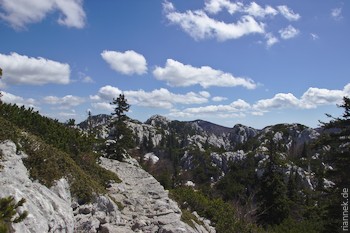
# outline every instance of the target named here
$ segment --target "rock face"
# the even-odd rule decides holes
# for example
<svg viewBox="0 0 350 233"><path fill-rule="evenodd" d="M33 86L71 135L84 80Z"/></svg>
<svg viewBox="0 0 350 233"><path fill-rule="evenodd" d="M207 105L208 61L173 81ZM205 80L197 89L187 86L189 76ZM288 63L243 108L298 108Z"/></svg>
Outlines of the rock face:
<svg viewBox="0 0 350 233"><path fill-rule="evenodd" d="M113 200L119 203L121 215L119 228L120 232L174 232L216 232L213 228L206 230L203 226L199 226L194 223L197 229L194 229L187 224L181 221L181 211L178 206L177 203L170 199L166 190L161 186L157 180L138 166L136 161L133 163L125 163L107 159L101 157L101 166L118 174L119 178L124 182L120 183L113 183L109 189L108 194L111 198Z"/></svg>
<svg viewBox="0 0 350 233"><path fill-rule="evenodd" d="M7 141L1 143L0 144L0 150L3 156L2 164L3 168L0 171L0 198L6 197L12 195L18 202L21 198L25 198L26 201L19 211L27 210L29 213L28 217L21 223L14 224L14 228L15 232L27 233L48 232L58 232L73 233L74 225L73 212L71 206L71 199L68 182L64 179L57 181L55 186L50 189L36 182L29 179L27 170L22 161L22 158L27 156L22 153L16 154L16 146L13 142Z"/></svg>
<svg viewBox="0 0 350 233"><path fill-rule="evenodd" d="M166 190L149 174L139 167L135 159L127 163L101 158L101 166L114 172L122 179L122 183L114 183L107 189L107 194L98 196L93 203L80 205L71 198L68 181L63 178L59 180L50 189L29 178L29 174L21 159L28 155L18 152L15 144L10 141L0 142L0 152L2 156L0 175L0 197L14 196L16 202L23 198L27 199L24 205L18 209L19 213L28 210L29 214L24 221L13 225L15 232L26 233L43 233L47 232L70 233L76 232L93 233L101 232L106 233L150 232L171 233L178 233L182 232L197 233L216 232L208 223L206 219L202 225L193 222L194 228L181 221L181 211L176 202L170 199Z"/></svg>

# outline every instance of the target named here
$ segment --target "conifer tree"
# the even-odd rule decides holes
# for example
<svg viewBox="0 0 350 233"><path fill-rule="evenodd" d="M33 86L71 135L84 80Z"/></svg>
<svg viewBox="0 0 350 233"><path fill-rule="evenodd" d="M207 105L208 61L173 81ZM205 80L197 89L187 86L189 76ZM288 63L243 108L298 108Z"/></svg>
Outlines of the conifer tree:
<svg viewBox="0 0 350 233"><path fill-rule="evenodd" d="M93 133L92 118L92 114L90 110L88 110L88 117L87 122L88 120L87 124L88 122L88 134L90 137Z"/></svg>
<svg viewBox="0 0 350 233"><path fill-rule="evenodd" d="M280 163L277 157L276 146L271 136L269 142L269 157L268 164L264 173L261 180L261 187L257 195L258 201L258 207L257 214L258 220L262 226L273 225L277 225L281 223L285 219L289 216L289 201L288 201L286 185L285 185L282 172L280 168Z"/></svg>
<svg viewBox="0 0 350 233"><path fill-rule="evenodd" d="M10 196L9 197L1 198L0 201L0 233L6 233L10 231L13 223L18 223L22 221L27 217L28 213L27 211L22 212L24 213L18 214L17 212L17 208L23 206L24 202L25 204L25 199L22 198L19 202L15 203L14 197Z"/></svg>
<svg viewBox="0 0 350 233"><path fill-rule="evenodd" d="M334 132L329 134L324 140L322 144L330 147L330 149L325 152L326 161L333 167L326 172L326 177L336 184L332 188L328 190L327 199L329 202L327 206L327 213L325 217L326 222L325 227L325 232L335 232L343 228L343 212L342 203L347 200L342 195L346 189L348 194L350 187L349 164L350 165L350 97L343 97L343 104L339 106L345 110L341 117L335 118L330 115L327 115L333 119L328 123L323 123L324 128L329 129L333 129Z"/></svg>
<svg viewBox="0 0 350 233"><path fill-rule="evenodd" d="M128 152L125 150L132 148L133 142L132 131L128 127L125 121L127 120L126 112L130 111L129 110L130 106L127 102L127 100L123 94L120 94L118 98L113 100L112 105L115 105L114 111L111 115L115 116L110 125L110 139L107 144L106 153L107 153L107 157L113 159L122 160Z"/></svg>

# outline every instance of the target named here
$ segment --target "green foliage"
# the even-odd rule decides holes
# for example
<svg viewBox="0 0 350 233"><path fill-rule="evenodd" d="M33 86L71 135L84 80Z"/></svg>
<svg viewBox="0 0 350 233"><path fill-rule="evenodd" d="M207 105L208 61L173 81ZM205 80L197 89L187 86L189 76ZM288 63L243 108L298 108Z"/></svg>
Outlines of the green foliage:
<svg viewBox="0 0 350 233"><path fill-rule="evenodd" d="M25 203L25 199L22 198L19 202L15 203L14 197L10 196L9 197L1 198L0 201L0 232L2 233L6 233L10 231L13 223L18 223L22 221L27 217L28 213L29 212L25 211L19 214L16 209L20 207Z"/></svg>
<svg viewBox="0 0 350 233"><path fill-rule="evenodd" d="M274 226L268 228L268 232L275 233L318 233L322 230L322 226L317 223L318 222L308 221L297 221L291 218L287 218L279 225Z"/></svg>
<svg viewBox="0 0 350 233"><path fill-rule="evenodd" d="M192 211L196 211L199 215L211 220L215 225L216 231L219 233L250 232L259 232L258 228L252 225L239 220L236 216L234 208L229 204L218 198L214 199L209 198L199 191L195 191L190 188L184 188L182 187L171 190L171 195L180 205L182 209L188 209L188 208Z"/></svg>
<svg viewBox="0 0 350 233"><path fill-rule="evenodd" d="M50 118L41 116L39 112L35 111L31 108L26 109L24 106L20 107L10 104L0 103L0 116L11 122L19 128L23 129L41 138L45 143L53 145L57 148L64 151L68 153L75 153L80 152L91 151L94 139L86 136L76 129L71 128L64 125L64 124Z"/></svg>
<svg viewBox="0 0 350 233"><path fill-rule="evenodd" d="M232 200L239 200L243 204L247 203L253 191L256 187L256 179L255 168L257 165L254 160L253 154L248 154L246 159L241 160L230 163L229 169L225 176L217 183L216 187L220 192L220 193L226 201Z"/></svg>
<svg viewBox="0 0 350 233"><path fill-rule="evenodd" d="M182 209L182 211L181 220L186 223L193 228L195 227L195 223L194 225L193 221L200 225L204 224L198 220L197 217L188 210L186 209Z"/></svg>
<svg viewBox="0 0 350 233"><path fill-rule="evenodd" d="M83 203L91 201L94 197L94 193L103 193L110 180L119 181L119 178L113 173L102 168L96 163L98 155L94 154L91 149L91 138L84 136L77 130L66 126L51 119L44 117L30 109L20 108L15 105L2 104L0 106L0 123L1 127L0 134L0 141L10 139L22 147L18 149L24 150L28 154L28 158L24 159L24 163L29 171L32 178L49 187L53 185L55 180L66 177L71 185L71 192L73 196L78 198L79 202ZM43 126L47 130L41 130L36 128L35 124L39 126ZM24 128L27 132L23 133Z"/></svg>
<svg viewBox="0 0 350 233"><path fill-rule="evenodd" d="M106 145L105 153L106 151L106 157L113 159L119 160L123 160L125 153L126 155L126 150L132 148L134 145L133 137L131 129L129 129L126 123L127 117L125 113L129 111L130 106L127 102L124 95L120 94L118 98L113 100L112 105L115 105L114 112L111 114L117 116L112 121L109 127L110 127L111 131L109 136L111 140L110 139Z"/></svg>
<svg viewBox="0 0 350 233"><path fill-rule="evenodd" d="M344 188L349 189L350 185L349 167L350 161L350 97L343 97L343 104L339 106L345 110L342 116L337 118L328 115L332 120L328 123L323 123L323 127L332 131L320 140L320 145L329 145L329 149L325 150L323 155L327 163L331 165L333 169L326 171L326 177L332 181L336 184L329 190L325 190L327 203L326 204L326 215L324 216L325 224L325 228L324 232L336 232L342 224L343 215L341 205L344 200L341 194Z"/></svg>
<svg viewBox="0 0 350 233"><path fill-rule="evenodd" d="M271 225L277 225L281 223L285 219L289 216L289 206L286 186L284 182L283 175L280 168L281 164L278 158L276 153L276 149L277 145L273 141L272 136L269 139L269 158L267 167L262 177L261 182L261 187L257 195L259 204L257 214L258 220L260 224L264 226Z"/></svg>

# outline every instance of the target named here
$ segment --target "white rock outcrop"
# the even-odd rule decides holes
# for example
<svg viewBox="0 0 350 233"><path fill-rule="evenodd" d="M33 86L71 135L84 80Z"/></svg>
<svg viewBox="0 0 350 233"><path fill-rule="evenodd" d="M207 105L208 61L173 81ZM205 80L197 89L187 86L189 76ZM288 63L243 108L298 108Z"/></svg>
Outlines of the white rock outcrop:
<svg viewBox="0 0 350 233"><path fill-rule="evenodd" d="M202 226L193 221L194 228L181 221L181 211L176 203L168 197L168 193L155 178L138 166L137 161L132 159L127 163L101 158L101 166L114 172L121 178L122 183L112 183L108 189L106 194L98 196L92 204L78 205L71 196L69 184L66 179L62 178L56 182L50 189L36 181L31 180L27 169L21 160L28 155L18 152L15 144L10 141L0 142L0 152L2 156L0 174L0 198L13 196L17 202L22 198L27 199L23 206L18 208L18 212L28 211L29 215L23 222L13 224L14 231L22 233L41 233L50 232L65 233L82 232L87 233L148 232L173 233L212 233L216 230L204 221Z"/></svg>
<svg viewBox="0 0 350 233"><path fill-rule="evenodd" d="M27 233L50 232L58 232L73 233L74 223L73 212L71 206L71 200L68 183L64 178L57 181L55 186L50 189L29 178L27 170L22 161L22 158L28 156L23 153L16 153L17 149L15 144L10 141L5 141L0 144L0 151L2 154L2 169L0 169L0 198L11 196L13 196L17 202L24 197L26 201L19 211L28 211L29 214L24 221L13 225L15 232Z"/></svg>
<svg viewBox="0 0 350 233"><path fill-rule="evenodd" d="M156 179L148 173L136 165L103 158L101 158L101 166L117 174L122 181L121 183L116 183L112 184L108 191L108 195L115 201L120 203L119 205L123 206L120 211L121 211L120 220L123 224L117 227L123 228L123 232L147 232L174 233L215 232L212 227L209 232L208 230L194 222L195 230L187 224L181 221L181 211L176 203L168 197L168 191L164 189ZM112 227L109 232L115 232Z"/></svg>

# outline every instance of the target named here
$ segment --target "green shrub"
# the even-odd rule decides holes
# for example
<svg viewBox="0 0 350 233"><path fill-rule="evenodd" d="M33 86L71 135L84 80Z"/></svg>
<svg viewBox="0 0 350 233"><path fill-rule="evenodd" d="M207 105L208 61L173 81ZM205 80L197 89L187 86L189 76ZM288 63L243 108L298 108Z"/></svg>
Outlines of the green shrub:
<svg viewBox="0 0 350 233"><path fill-rule="evenodd" d="M65 177L68 179L73 197L77 197L79 202L83 203L91 201L96 193L104 193L108 183L112 180L120 182L116 174L101 167L97 163L98 156L92 152L92 143L91 138L83 136L78 130L70 128L54 120L44 117L30 109L20 108L15 105L0 103L0 123L1 127L0 134L0 141L7 140L12 140L18 145L17 148L24 151L28 156L24 161L32 179L37 180L48 187L52 186L55 180Z"/></svg>
<svg viewBox="0 0 350 233"><path fill-rule="evenodd" d="M24 202L25 204L25 199L22 198L19 202L15 203L14 197L10 196L9 197L1 198L0 201L0 233L6 233L10 231L11 231L12 225L14 223L18 223L22 221L27 217L28 213L29 212L25 211L21 213L17 213L17 208L23 206Z"/></svg>

